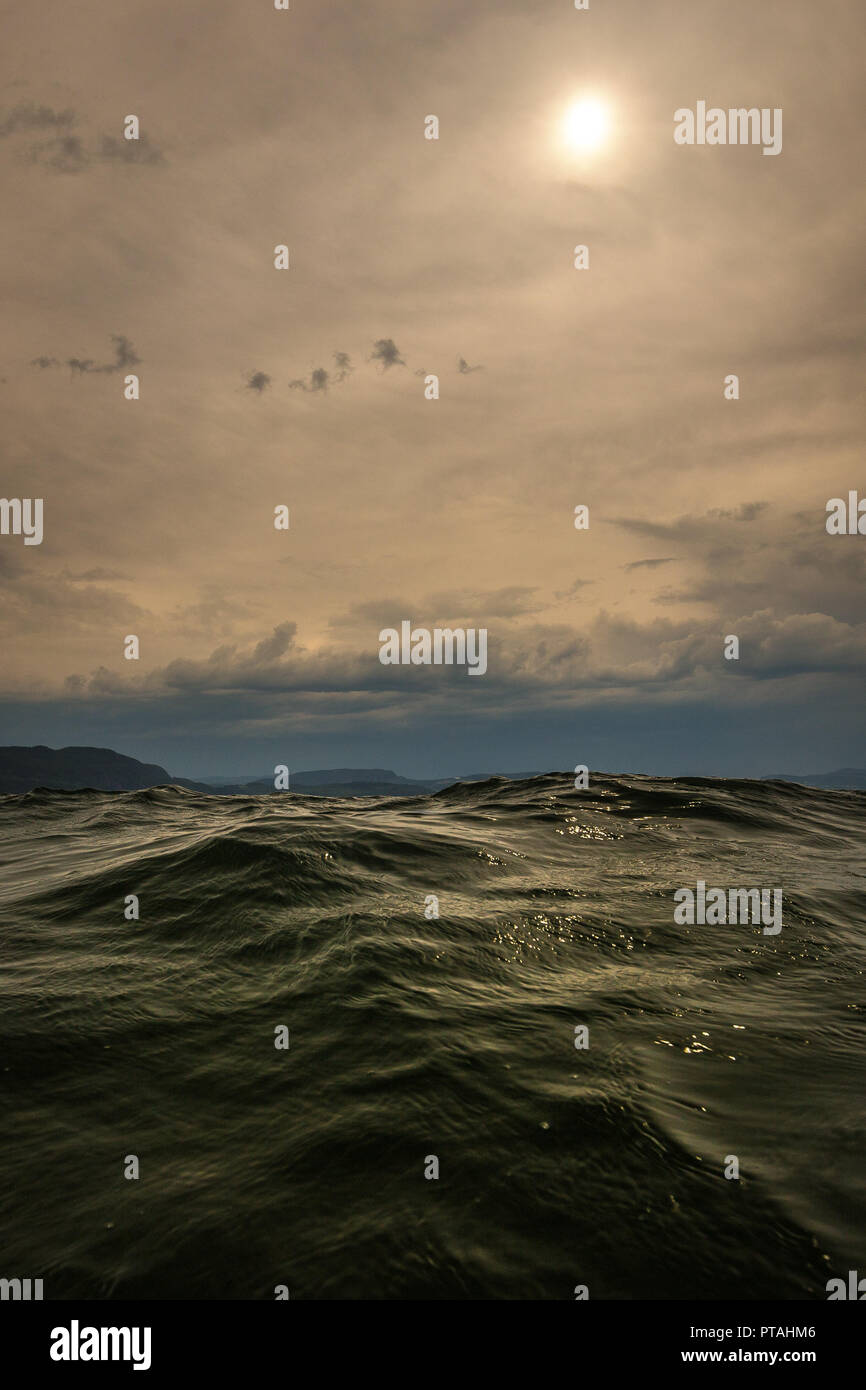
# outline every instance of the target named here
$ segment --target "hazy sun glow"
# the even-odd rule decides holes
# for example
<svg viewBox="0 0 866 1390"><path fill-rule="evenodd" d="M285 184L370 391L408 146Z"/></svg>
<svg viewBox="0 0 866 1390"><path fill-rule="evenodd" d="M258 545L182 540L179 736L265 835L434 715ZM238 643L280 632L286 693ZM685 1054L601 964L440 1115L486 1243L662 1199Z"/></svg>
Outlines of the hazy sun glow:
<svg viewBox="0 0 866 1390"><path fill-rule="evenodd" d="M601 102L587 98L573 105L566 113L564 125L565 137L570 146L581 151L588 152L596 150L603 144L608 132L609 118L607 110Z"/></svg>

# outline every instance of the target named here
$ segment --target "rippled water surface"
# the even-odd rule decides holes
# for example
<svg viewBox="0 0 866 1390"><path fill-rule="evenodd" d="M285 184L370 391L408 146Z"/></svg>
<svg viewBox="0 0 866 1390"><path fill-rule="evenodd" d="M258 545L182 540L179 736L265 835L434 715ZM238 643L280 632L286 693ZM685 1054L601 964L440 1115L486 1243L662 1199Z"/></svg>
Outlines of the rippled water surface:
<svg viewBox="0 0 866 1390"><path fill-rule="evenodd" d="M46 791L0 798L2 1157L0 1161L0 1275L44 1278L46 1298L270 1298L285 1283L294 1298L569 1298L584 1283L592 1298L825 1298L826 1279L866 1265L866 795L763 782L597 776L583 793L556 775L516 783L496 779L410 800L334 800L300 796L214 797L168 787L128 794ZM784 929L774 938L755 926L675 926L673 892L701 878L713 887L781 887ZM126 895L140 896L140 921L124 920ZM139 1156L139 1181L122 1176L127 1154ZM424 1179L426 1155L440 1159L439 1181ZM723 1177L728 1154L740 1159L740 1181ZM589 1026L589 1049L574 1049L574 1028ZM290 1028L290 1050L274 1049L277 1026ZM439 896L439 920L424 918L427 895Z"/></svg>

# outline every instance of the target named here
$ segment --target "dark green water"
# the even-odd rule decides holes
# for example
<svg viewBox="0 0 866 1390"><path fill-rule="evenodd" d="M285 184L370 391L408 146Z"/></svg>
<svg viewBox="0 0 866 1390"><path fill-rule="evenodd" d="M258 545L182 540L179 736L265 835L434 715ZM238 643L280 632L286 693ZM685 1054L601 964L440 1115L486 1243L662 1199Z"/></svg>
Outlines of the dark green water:
<svg viewBox="0 0 866 1390"><path fill-rule="evenodd" d="M2 989L0 1276L43 1277L46 1298L270 1299L282 1283L296 1299L571 1299L581 1283L593 1298L824 1299L827 1278L866 1268L866 893L866 795L756 782L597 776L583 793L563 774L517 783L495 780L412 800L209 797L170 788L128 794L42 792L0 798ZM781 887L784 929L775 937L752 925L675 926L673 892L700 879L718 887ZM140 921L124 920L126 895L140 896ZM574 1049L574 1027L589 1025L589 1049ZM424 918L426 895L439 896L439 920ZM437 1155L440 1179L425 1180L425 1156ZM729 1154L739 1157L740 1181L724 1179ZM274 1049L277 1026L290 1028L289 1050ZM123 1177L128 1154L139 1157L139 1180Z"/></svg>

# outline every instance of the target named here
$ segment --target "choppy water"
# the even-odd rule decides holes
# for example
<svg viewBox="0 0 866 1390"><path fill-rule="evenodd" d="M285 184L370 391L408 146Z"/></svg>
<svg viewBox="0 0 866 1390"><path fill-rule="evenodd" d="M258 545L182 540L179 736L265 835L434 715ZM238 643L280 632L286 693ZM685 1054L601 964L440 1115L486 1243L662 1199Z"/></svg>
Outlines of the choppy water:
<svg viewBox="0 0 866 1390"><path fill-rule="evenodd" d="M280 1283L296 1298L566 1298L585 1283L592 1298L824 1298L827 1278L866 1268L866 997L866 795L759 782L598 776L580 793L565 775L459 786L423 799L347 801L295 796L222 798L168 788L126 794L43 792L0 798L1 1063L0 1276L44 1277L46 1298L271 1298ZM782 887L784 928L775 938L755 926L675 926L673 892L699 880L718 887ZM124 920L124 897L140 896L140 922ZM574 1050L574 1026L589 1025L590 1049ZM140 1180L123 1178L125 1155L139 1156ZM728 1154L739 1156L741 1180L723 1178ZM439 896L440 919L424 919L426 895ZM289 1026L290 1050L274 1049L276 1026ZM425 1156L440 1159L439 1181L424 1179Z"/></svg>

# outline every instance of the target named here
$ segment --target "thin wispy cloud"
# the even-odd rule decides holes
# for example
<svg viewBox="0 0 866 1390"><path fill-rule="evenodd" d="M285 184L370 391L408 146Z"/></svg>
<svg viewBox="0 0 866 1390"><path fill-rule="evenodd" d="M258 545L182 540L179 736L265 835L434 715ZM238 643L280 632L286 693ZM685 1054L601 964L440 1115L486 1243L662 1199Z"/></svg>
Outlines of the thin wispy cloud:
<svg viewBox="0 0 866 1390"><path fill-rule="evenodd" d="M637 569L646 568L654 569L675 562L673 557L666 557L662 558L651 558L643 559L625 564L623 567L626 571L632 571Z"/></svg>
<svg viewBox="0 0 866 1390"><path fill-rule="evenodd" d="M22 156L29 164L41 166L55 173L76 174L98 164L156 165L164 162L165 156L144 131L135 140L106 133L89 139L79 132L79 115L70 108L58 110L44 104L21 103L0 115L0 139L43 133L48 137L28 145Z"/></svg>
<svg viewBox="0 0 866 1390"><path fill-rule="evenodd" d="M76 121L75 113L70 109L57 111L47 106L30 103L22 103L0 117L0 138L4 138L17 134L38 131L65 129L71 127Z"/></svg>
<svg viewBox="0 0 866 1390"><path fill-rule="evenodd" d="M65 359L65 365L69 367L73 374L111 374L123 371L130 367L139 365L141 361L130 340L124 335L111 335L111 340L114 345L115 358L113 362L98 364L92 359L73 357ZM30 360L30 365L42 370L62 366L60 360L52 356L42 355Z"/></svg>

